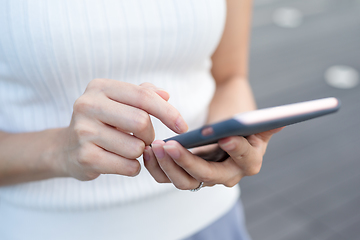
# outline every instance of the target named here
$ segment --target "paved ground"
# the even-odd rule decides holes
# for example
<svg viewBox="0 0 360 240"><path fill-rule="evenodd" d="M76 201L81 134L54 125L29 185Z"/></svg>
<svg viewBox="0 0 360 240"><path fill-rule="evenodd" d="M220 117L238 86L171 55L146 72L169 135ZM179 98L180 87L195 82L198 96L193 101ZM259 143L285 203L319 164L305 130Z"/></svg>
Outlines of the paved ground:
<svg viewBox="0 0 360 240"><path fill-rule="evenodd" d="M255 176L245 178L240 182L249 231L254 240L321 239L360 239L360 156L360 86L350 89L338 89L328 86L324 79L325 70L334 65L346 65L360 71L360 0L255 0L251 54L251 67L250 76L259 108L330 96L338 97L342 102L342 107L339 113L288 127L273 138L266 154L261 172ZM273 23L272 16L275 10L281 7L294 7L303 14L303 22L297 28L282 28Z"/></svg>

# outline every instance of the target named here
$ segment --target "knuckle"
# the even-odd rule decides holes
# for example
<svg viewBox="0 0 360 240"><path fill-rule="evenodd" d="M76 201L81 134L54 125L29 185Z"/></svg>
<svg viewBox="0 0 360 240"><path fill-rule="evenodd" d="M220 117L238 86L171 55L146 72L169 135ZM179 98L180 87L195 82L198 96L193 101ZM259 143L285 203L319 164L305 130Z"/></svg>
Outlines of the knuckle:
<svg viewBox="0 0 360 240"><path fill-rule="evenodd" d="M175 123L181 116L180 112L173 106L170 103L166 102L162 105L162 109L161 110L164 116L170 121Z"/></svg>
<svg viewBox="0 0 360 240"><path fill-rule="evenodd" d="M93 165L94 159L98 159L99 157L95 150L90 147L86 146L82 146L78 153L78 155L77 160L80 165L84 167L89 167Z"/></svg>
<svg viewBox="0 0 360 240"><path fill-rule="evenodd" d="M152 90L156 89L156 86L151 83L147 82L143 82L145 83L141 83L139 86L149 89L154 89Z"/></svg>
<svg viewBox="0 0 360 240"><path fill-rule="evenodd" d="M165 111L167 116L168 116L173 120L171 121L175 121L180 117L181 117L180 113L171 105L170 104L166 104L166 106L164 107L166 107Z"/></svg>
<svg viewBox="0 0 360 240"><path fill-rule="evenodd" d="M135 144L132 144L131 148L130 155L129 157L133 159L140 157L143 153L145 149L145 143L143 141L139 140L137 140Z"/></svg>
<svg viewBox="0 0 360 240"><path fill-rule="evenodd" d="M183 158L179 158L175 161L184 169L190 169L194 167L194 163L185 158L181 159Z"/></svg>
<svg viewBox="0 0 360 240"><path fill-rule="evenodd" d="M100 160L98 159L101 159L101 154L99 150L95 147L83 146L79 151L77 160L80 166L85 167L83 168L95 169L96 162Z"/></svg>
<svg viewBox="0 0 360 240"><path fill-rule="evenodd" d="M177 189L182 190L188 190L193 188L190 186L194 185L190 183L192 182L188 180L185 180L181 181L174 183L174 185Z"/></svg>
<svg viewBox="0 0 360 240"><path fill-rule="evenodd" d="M192 189L186 185L182 183L177 183L175 184L174 182L175 187L180 190L187 190Z"/></svg>
<svg viewBox="0 0 360 240"><path fill-rule="evenodd" d="M106 84L106 79L98 78L96 78L89 82L88 86L87 84L87 89L85 90L101 89L99 90L103 89Z"/></svg>
<svg viewBox="0 0 360 240"><path fill-rule="evenodd" d="M146 112L142 111L138 111L138 114L134 117L135 127L138 132L142 132L146 131L151 128L151 121L150 117Z"/></svg>
<svg viewBox="0 0 360 240"><path fill-rule="evenodd" d="M97 178L100 174L96 172L88 172L86 173L85 174L85 179L82 180L86 181L93 180Z"/></svg>
<svg viewBox="0 0 360 240"><path fill-rule="evenodd" d="M144 87L140 87L138 88L137 89L137 99L136 104L140 109L144 109L148 108L149 103L153 103L156 98L157 94L152 90Z"/></svg>
<svg viewBox="0 0 360 240"><path fill-rule="evenodd" d="M236 153L241 153L239 154L235 154L231 157L236 161L234 162L241 162L249 156L250 156L250 149L248 148L243 149L241 146L237 146L235 150L233 151Z"/></svg>
<svg viewBox="0 0 360 240"><path fill-rule="evenodd" d="M208 183L212 183L214 180L214 172L210 169L203 169L203 174L197 178L199 181Z"/></svg>
<svg viewBox="0 0 360 240"><path fill-rule="evenodd" d="M85 113L89 112L93 110L95 105L94 106L92 99L86 96L87 95L82 95L76 100L73 106L73 109L74 113Z"/></svg>
<svg viewBox="0 0 360 240"><path fill-rule="evenodd" d="M261 169L262 164L261 162L257 164L253 164L247 168L246 175L249 176L255 175L259 173Z"/></svg>
<svg viewBox="0 0 360 240"><path fill-rule="evenodd" d="M127 168L127 170L126 175L129 176L133 177L138 175L141 169L141 167L139 163L135 164L130 164Z"/></svg>
<svg viewBox="0 0 360 240"><path fill-rule="evenodd" d="M156 177L155 180L159 183L168 183L171 181L165 176L159 176L161 177Z"/></svg>
<svg viewBox="0 0 360 240"><path fill-rule="evenodd" d="M140 97L143 101L143 102L152 101L154 97L154 91L148 88L144 87L140 87L139 89L138 87L138 93Z"/></svg>
<svg viewBox="0 0 360 240"><path fill-rule="evenodd" d="M235 186L236 185L237 185L240 180L241 179L235 178L232 179L224 183L225 186L230 188Z"/></svg>
<svg viewBox="0 0 360 240"><path fill-rule="evenodd" d="M151 132L149 133L147 137L149 138L145 140L146 145L150 145L155 139L155 132L153 128L152 127L153 126L149 126L151 127Z"/></svg>
<svg viewBox="0 0 360 240"><path fill-rule="evenodd" d="M157 160L161 168L166 172L167 169L169 169L173 167L173 163L169 160L168 160L165 158L157 158Z"/></svg>
<svg viewBox="0 0 360 240"><path fill-rule="evenodd" d="M213 183L214 179L212 177L204 175L205 176L202 176L198 177L198 179L200 182Z"/></svg>
<svg viewBox="0 0 360 240"><path fill-rule="evenodd" d="M96 128L92 128L89 126L85 124L79 123L75 123L77 124L74 124L73 130L78 138L81 139L87 139L95 137L93 136L98 136L99 134L98 130Z"/></svg>

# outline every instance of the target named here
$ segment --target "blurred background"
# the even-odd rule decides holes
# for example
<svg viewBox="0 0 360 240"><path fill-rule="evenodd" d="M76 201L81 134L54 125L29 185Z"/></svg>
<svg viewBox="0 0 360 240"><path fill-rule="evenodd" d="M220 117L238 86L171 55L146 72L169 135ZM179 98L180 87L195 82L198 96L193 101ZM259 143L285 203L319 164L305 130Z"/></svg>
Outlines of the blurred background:
<svg viewBox="0 0 360 240"><path fill-rule="evenodd" d="M360 89L359 82L360 60L360 0L254 0L254 7L250 64L250 78L259 108L331 96L339 98L343 105L338 113L287 127L273 138L266 153L262 169L258 175L242 179L240 183L248 228L253 240L338 239L360 239Z"/></svg>

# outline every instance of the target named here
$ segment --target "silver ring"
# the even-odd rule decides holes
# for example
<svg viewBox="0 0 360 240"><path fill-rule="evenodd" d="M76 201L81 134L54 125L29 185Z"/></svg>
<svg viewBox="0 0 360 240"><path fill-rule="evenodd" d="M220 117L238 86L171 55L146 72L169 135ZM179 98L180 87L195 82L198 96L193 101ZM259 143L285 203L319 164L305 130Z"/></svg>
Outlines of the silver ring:
<svg viewBox="0 0 360 240"><path fill-rule="evenodd" d="M198 191L203 187L204 183L205 182L200 182L199 186L198 187L194 189L190 189L189 191L193 192L197 192Z"/></svg>

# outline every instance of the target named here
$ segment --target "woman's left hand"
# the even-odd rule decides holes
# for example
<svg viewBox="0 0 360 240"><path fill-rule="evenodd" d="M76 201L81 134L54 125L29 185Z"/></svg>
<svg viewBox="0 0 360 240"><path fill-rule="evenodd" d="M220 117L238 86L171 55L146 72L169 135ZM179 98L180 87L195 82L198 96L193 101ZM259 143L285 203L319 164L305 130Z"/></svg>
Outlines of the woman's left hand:
<svg viewBox="0 0 360 240"><path fill-rule="evenodd" d="M196 189L202 181L204 186L212 186L216 184L222 184L228 187L232 187L238 183L244 176L249 176L257 174L262 166L262 162L269 140L273 134L278 132L283 128L280 128L249 136L249 137L234 136L222 139L218 143L219 147L228 153L229 157L225 161L217 162L206 161L184 148L177 141L170 141L166 142L159 140L154 141L151 147L147 146L143 154L145 166L157 182L162 183L173 183L178 189L185 190Z"/></svg>

